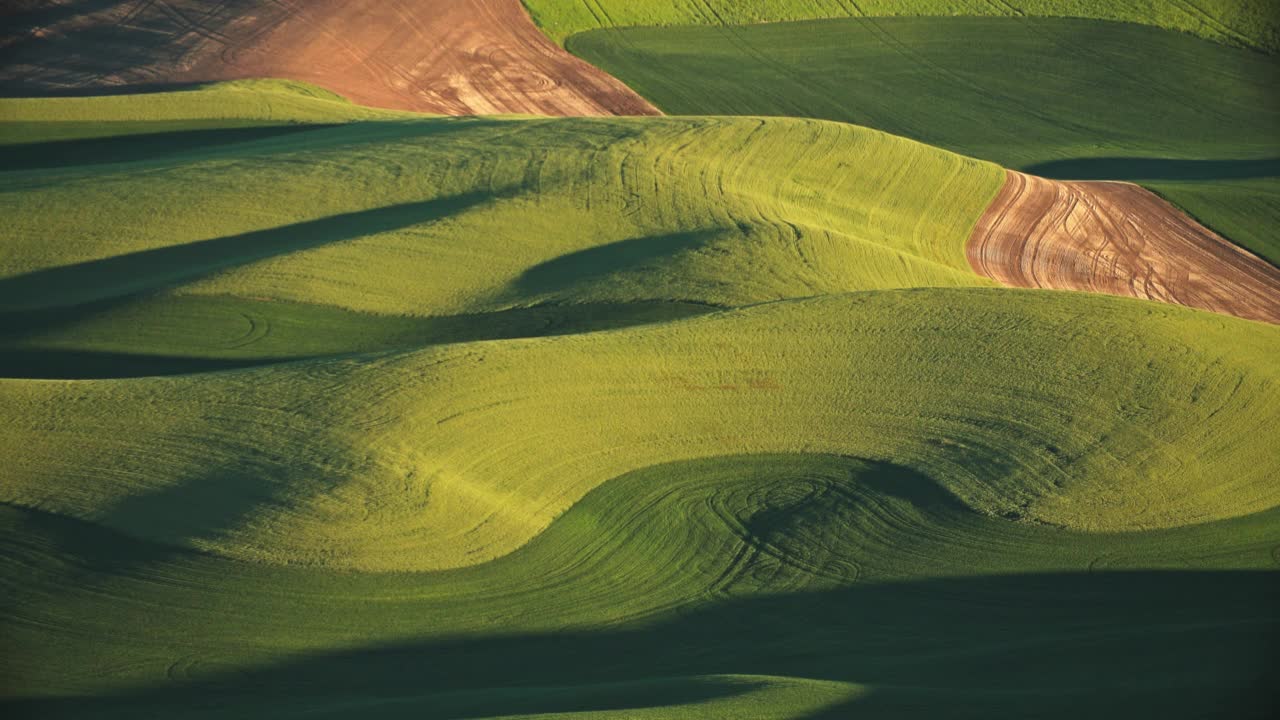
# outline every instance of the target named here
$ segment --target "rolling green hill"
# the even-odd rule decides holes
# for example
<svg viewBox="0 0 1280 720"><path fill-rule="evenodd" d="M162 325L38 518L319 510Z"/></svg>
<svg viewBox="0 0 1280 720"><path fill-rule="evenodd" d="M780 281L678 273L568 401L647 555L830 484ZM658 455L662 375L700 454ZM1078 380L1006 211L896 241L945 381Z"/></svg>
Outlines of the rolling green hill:
<svg viewBox="0 0 1280 720"><path fill-rule="evenodd" d="M1280 247L1274 230L1280 223L1280 108L1273 90L1280 66L1274 58L1147 27L1094 21L993 18L903 18L871 20L828 20L732 28L700 27L598 31L575 36L567 44L574 52L617 75L668 113L806 116L857 123L1049 178L1135 180L1166 197L1212 228L1275 263L1280 263Z"/></svg>
<svg viewBox="0 0 1280 720"><path fill-rule="evenodd" d="M1268 0L1130 0L1122 3L1105 0L856 0L658 0L522 0L535 20L551 37L562 43L569 35L590 30L642 26L707 25L741 25L827 18L860 17L929 16L1064 17L1119 21L1144 24L1193 34L1215 41L1273 52L1280 48L1280 26Z"/></svg>
<svg viewBox="0 0 1280 720"><path fill-rule="evenodd" d="M15 603L6 631L26 661L5 666L41 716L120 715L192 706L212 716L265 712L317 716L355 708L392 717L429 710L444 718L651 707L661 716L714 711L772 717L876 710L888 714L963 703L970 713L1155 707L1176 716L1224 706L1248 715L1272 637L1276 528L1269 440L1277 423L1274 362L1280 329L1125 299L993 289L882 292L773 303L662 326L556 338L497 341L176 378L58 383L5 380L7 458L60 472L24 486L4 513L6 597ZM482 556L532 541L494 561L446 572L352 573L295 564L391 569ZM1058 351L1070 331L1074 353ZM1099 686L1097 673L1124 679Z"/></svg>
<svg viewBox="0 0 1280 720"><path fill-rule="evenodd" d="M923 478L892 466L836 456L724 457L662 465L615 479L591 494L524 549L493 564L433 574L338 574L227 561L138 542L93 525L3 508L4 571L6 598L22 609L5 634L28 654L29 663L3 666L38 696L11 707L43 717L133 717L142 712L208 717L257 715L467 718L560 713L602 717L696 717L720 713L750 717L918 716L921 708L969 718L1000 711L1067 718L1083 709L1105 715L1153 710L1172 716L1259 716L1274 622L1269 600L1278 588L1268 549L1275 541L1275 512L1174 531L1119 535L1078 534L968 515Z"/></svg>
<svg viewBox="0 0 1280 720"><path fill-rule="evenodd" d="M162 144L129 136L18 145L34 166L4 174L0 210L13 219L0 284L0 309L20 312L108 301L153 291L325 305L358 312L436 317L562 303L673 301L721 306L873 288L991 284L970 272L962 245L1003 180L1000 168L874 131L834 123L781 119L590 119L540 120L424 118L412 121L333 123L235 131L224 142L157 153L156 147L180 146L184 137L167 122ZM75 164L87 153L101 159L93 164Z"/></svg>
<svg viewBox="0 0 1280 720"><path fill-rule="evenodd" d="M1271 478L1269 434L1278 423L1274 357L1279 329L1197 313L1051 294L987 290L948 294L933 290L920 294L869 293L817 304L771 304L650 330L443 346L429 351L314 360L249 371L70 384L13 380L0 387L11 414L0 440L12 474L3 501L99 522L140 537L269 562L316 564L371 570L427 570L473 564L504 555L528 541L587 491L615 475L675 459L746 453L821 452L890 460L928 475L975 511L1085 530L1141 530L1228 518L1268 509L1280 501ZM194 506L178 523L162 509L171 503ZM1074 352L1058 353L1058 338L1074 332ZM508 437L512 428L526 428L530 442ZM999 347L1001 355L971 353L977 347Z"/></svg>
<svg viewBox="0 0 1280 720"><path fill-rule="evenodd" d="M83 117L100 101L103 113L129 132L120 136L19 143L34 165L5 173L2 212L14 219L0 285L0 306L8 318L1 357L10 377L70 379L168 375L488 339L541 336L651 322L748 304L870 289L991 284L969 271L962 245L1001 181L1000 168L873 131L825 122L777 119L535 120L433 119L338 122L348 108L316 104L293 85L259 85L268 98L306 103L298 117L272 111L270 117L317 123L220 130L238 134L210 146L184 142L172 123L237 87L153 96L137 117L120 116L118 99L16 102L9 117ZM61 435L15 425L4 446L14 459L43 446L47 452L21 462L5 500L89 519L140 489L159 490L209 466L209 439L224 432L232 458L270 432L271 420L229 415L222 427L186 427L178 415L129 412L143 427L85 438L101 417ZM533 490L542 506L497 523L461 546L388 554L361 530L325 550L300 533L282 559L379 568L428 568L480 562L516 548L595 481L582 476ZM465 480L456 506L444 501L445 486L412 468L419 460L365 457L360 421L319 444L315 460L279 457L286 475L261 488L262 467L231 472L247 481L245 507L299 490L320 478L385 476L431 488L432 510L464 529L491 509ZM36 418L67 402L54 383L14 383L9 403ZM190 397L198 407L214 397L242 394L198 375L192 391L163 392L165 408ZM92 473L57 479L80 451L119 468L120 486ZM130 436L160 446L173 434L205 440L161 453L175 465L114 441ZM126 384L103 382L99 407L119 407ZM147 122L164 123L165 133L135 134ZM286 382L277 409L292 405L294 389ZM422 521L422 507L413 504L398 511ZM326 408L308 434L334 421ZM220 489L211 509L238 495ZM249 555L270 558L276 552L259 544ZM186 378L146 380L168 389ZM98 162L80 164L87 142Z"/></svg>
<svg viewBox="0 0 1280 720"><path fill-rule="evenodd" d="M1268 655L1276 648L1280 487L1272 439L1280 427L1280 327L1114 296L999 288L969 271L963 244L1004 178L1000 166L866 128L813 119L722 117L575 119L410 117L363 110L297 84L256 81L150 96L0 101L0 216L6 218L0 280L0 705L10 717L423 717L776 718L965 716L1266 715Z"/></svg>

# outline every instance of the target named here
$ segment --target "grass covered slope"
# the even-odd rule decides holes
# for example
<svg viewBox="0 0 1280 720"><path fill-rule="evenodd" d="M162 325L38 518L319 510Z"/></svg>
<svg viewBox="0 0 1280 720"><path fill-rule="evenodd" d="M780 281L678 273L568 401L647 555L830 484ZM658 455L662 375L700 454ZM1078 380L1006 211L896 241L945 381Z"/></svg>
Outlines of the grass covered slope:
<svg viewBox="0 0 1280 720"><path fill-rule="evenodd" d="M562 717L702 717L710 713L757 718L946 715L977 718L1003 713L1056 717L1156 710L1167 717L1196 717L1224 711L1235 717L1264 717L1268 693L1264 671L1274 640L1276 512L1174 530L1118 535L1082 534L970 514L931 479L887 463L822 455L754 455L662 464L606 482L515 555L474 568L430 574L342 574L232 562L132 540L94 525L0 507L1 575L11 602L5 637L29 662L5 654L0 668L26 698L10 707L40 717L120 717L172 712L199 718L264 714L330 718L357 710L374 717Z"/></svg>
<svg viewBox="0 0 1280 720"><path fill-rule="evenodd" d="M0 384L10 417L0 439L13 474L3 501L98 522L136 537L268 562L318 564L366 570L423 570L469 565L502 556L527 542L592 488L618 475L672 460L754 453L830 453L889 461L934 479L946 493L975 512L1084 530L1139 530L1213 521L1266 510L1279 503L1270 437L1280 420L1274 355L1280 348L1280 329L1183 310L1070 294L970 290L876 293L768 304L679 323L596 334L452 345L421 351L311 361L211 375L64 383L12 380ZM190 506L180 521L163 509ZM1070 354L1058 349L1066 335L1073 337Z"/></svg>
<svg viewBox="0 0 1280 720"><path fill-rule="evenodd" d="M294 81L266 79L233 81L201 85L180 91L94 97L36 98L7 98L0 100L0 147L6 148L6 170L23 169L28 155L46 154L61 147L44 145L51 142L141 135L152 141L162 140L164 134L185 130L225 130L282 125L304 125L382 119L421 118L416 114L360 106L321 88ZM87 160L76 154L66 153L65 164L82 164ZM64 146L78 150L86 146ZM119 160L135 159L124 155Z"/></svg>
<svg viewBox="0 0 1280 720"><path fill-rule="evenodd" d="M969 232L1003 181L998 167L862 128L804 120L718 119L519 120L422 118L411 121L342 123L221 142L214 150L180 149L181 131L168 129L175 151L163 154L129 137L96 139L93 150L103 161L80 166L60 141L17 145L33 162L1 176L0 212L13 219L0 272L0 307L13 312L105 302L153 291L325 305L364 313L439 316L488 312L541 304L677 301L725 306L851 290L918 286L987 284L969 271L962 248Z"/></svg>
<svg viewBox="0 0 1280 720"><path fill-rule="evenodd" d="M1280 222L1280 113L1273 88L1280 66L1274 58L1152 28L1094 21L991 18L902 18L873 20L830 20L730 28L694 27L591 32L571 38L569 48L627 82L666 111L675 114L795 115L858 123L1043 176L1066 179L1114 179L1140 182L1188 211L1211 228L1276 263L1280 255L1274 229Z"/></svg>
<svg viewBox="0 0 1280 720"><path fill-rule="evenodd" d="M875 131L825 121L757 118L516 119L373 116L301 88L266 82L146 97L0 103L7 166L0 173L0 458L0 706L7 717L391 717L803 718L1127 714L1265 716L1280 540L1274 442L1280 423L1280 327L1124 298L994 287L969 271L964 242L1004 179L1001 167Z"/></svg>
<svg viewBox="0 0 1280 720"><path fill-rule="evenodd" d="M1122 3L1105 0L1014 0L995 2L980 0L756 0L522 0L537 23L555 40L562 42L571 35L589 30L644 26L702 25L741 25L815 19L852 17L933 16L1063 17L1123 21L1191 33L1215 41L1273 52L1280 48L1280 26L1268 0L1201 0L1195 3L1176 0L1130 0Z"/></svg>

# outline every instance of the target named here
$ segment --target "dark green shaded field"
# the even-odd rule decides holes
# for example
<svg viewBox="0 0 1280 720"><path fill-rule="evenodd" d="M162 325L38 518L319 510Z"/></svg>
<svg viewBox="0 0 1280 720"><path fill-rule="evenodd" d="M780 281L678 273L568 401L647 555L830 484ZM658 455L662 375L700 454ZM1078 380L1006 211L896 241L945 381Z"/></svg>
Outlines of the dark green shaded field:
<svg viewBox="0 0 1280 720"><path fill-rule="evenodd" d="M186 374L337 355L365 353L449 343L580 333L670 320L708 312L715 308L691 303L665 302L610 304L547 305L480 314L430 317L409 317L368 314L320 305L260 301L226 296L204 297L164 297L132 296L117 300L87 304L64 309L0 315L0 378L120 378Z"/></svg>
<svg viewBox="0 0 1280 720"><path fill-rule="evenodd" d="M569 38L567 48L614 74L670 114L800 115L861 124L1050 178L1135 180L1169 199L1218 232L1274 262L1280 261L1280 95L1280 62L1273 56L1230 48L1174 32L1135 25L1085 20L989 18L873 18L828 20L736 27L631 28L583 33Z"/></svg>
<svg viewBox="0 0 1280 720"><path fill-rule="evenodd" d="M30 659L54 658L86 631L103 640L94 649L121 669L145 667L166 653L184 658L167 668L174 685L118 689L92 701L29 701L12 707L34 717L136 717L138 712L194 716L340 717L354 712L389 717L473 718L514 714L594 712L603 717L643 717L646 708L665 716L914 717L924 708L947 708L951 717L1124 715L1264 717L1273 696L1266 674L1280 640L1273 609L1280 596L1280 575L1275 571L1276 511L1202 526L1133 535L1079 534L974 515L928 477L885 463L812 455L732 457L658 466L613 480L591 494L525 548L486 566L426 575L352 575L246 565L131 540L80 522L5 508L6 574L28 567L24 582L4 587L23 623L9 631L16 642L50 622L60 627ZM290 655L309 647L345 647Z"/></svg>

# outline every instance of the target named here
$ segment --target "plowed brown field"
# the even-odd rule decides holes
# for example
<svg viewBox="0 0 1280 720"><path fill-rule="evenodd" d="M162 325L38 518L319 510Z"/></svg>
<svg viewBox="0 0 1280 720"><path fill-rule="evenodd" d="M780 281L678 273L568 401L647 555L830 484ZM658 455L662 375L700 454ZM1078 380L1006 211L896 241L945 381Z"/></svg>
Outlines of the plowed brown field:
<svg viewBox="0 0 1280 720"><path fill-rule="evenodd" d="M20 0L0 11L0 86L9 95L266 77L297 79L325 87L361 104L444 114L637 115L658 113L657 109L609 75L561 50L536 28L518 0L219 0Z"/></svg>
<svg viewBox="0 0 1280 720"><path fill-rule="evenodd" d="M1150 192L1133 184L1113 182L1061 182L1010 171L1005 185L974 230L966 249L969 262L976 272L1008 286L1078 290L1149 299L1280 324L1280 270L1213 233Z"/></svg>

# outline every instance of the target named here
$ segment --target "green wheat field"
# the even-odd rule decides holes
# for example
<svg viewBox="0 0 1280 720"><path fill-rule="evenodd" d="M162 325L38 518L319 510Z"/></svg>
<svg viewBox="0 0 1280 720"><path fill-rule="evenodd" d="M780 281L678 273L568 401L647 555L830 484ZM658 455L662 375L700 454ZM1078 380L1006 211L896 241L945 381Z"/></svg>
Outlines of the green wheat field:
<svg viewBox="0 0 1280 720"><path fill-rule="evenodd" d="M0 712L11 718L1263 718L1280 707L1280 326L1180 306L1090 293L1002 287L970 269L964 245L1011 168L1052 178L1135 181L1271 264L1280 262L1280 27L1265 0L956 2L944 0L526 0L530 17L552 42L618 78L667 114L653 117L440 116L361 106L309 83L263 77L149 92L0 98Z"/></svg>

